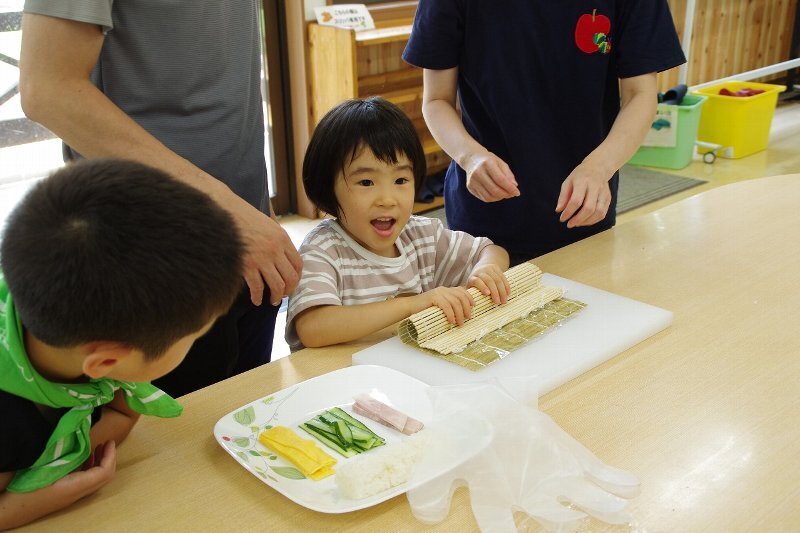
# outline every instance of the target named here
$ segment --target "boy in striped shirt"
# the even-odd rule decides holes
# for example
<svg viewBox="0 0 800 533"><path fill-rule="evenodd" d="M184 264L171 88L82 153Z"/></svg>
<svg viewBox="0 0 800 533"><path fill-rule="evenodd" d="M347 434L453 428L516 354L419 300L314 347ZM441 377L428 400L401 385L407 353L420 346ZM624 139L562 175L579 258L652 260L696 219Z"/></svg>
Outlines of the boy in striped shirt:
<svg viewBox="0 0 800 533"><path fill-rule="evenodd" d="M440 307L450 322L460 325L469 317L473 301L466 289L473 286L500 304L506 302L510 288L503 273L509 266L508 253L488 239L446 229L439 220L412 215L415 192L426 174L424 152L412 123L400 109L382 98L347 100L333 108L319 123L310 141L303 164L303 179L306 192L316 207L336 218L324 220L308 234L299 250L305 264L300 284L290 297L285 338L292 350L348 342L366 336L434 305Z"/></svg>

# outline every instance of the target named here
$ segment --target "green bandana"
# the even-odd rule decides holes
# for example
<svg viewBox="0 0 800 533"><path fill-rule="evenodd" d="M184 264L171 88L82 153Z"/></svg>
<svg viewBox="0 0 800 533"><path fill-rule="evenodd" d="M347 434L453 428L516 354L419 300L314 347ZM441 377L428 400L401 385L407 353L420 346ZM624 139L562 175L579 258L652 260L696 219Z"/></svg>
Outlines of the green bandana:
<svg viewBox="0 0 800 533"><path fill-rule="evenodd" d="M30 364L24 347L22 326L16 314L6 283L0 274L0 389L42 405L57 408L72 408L62 416L47 443L44 452L31 467L18 471L6 489L15 492L29 492L49 485L81 466L90 454L91 448L89 433L91 426L91 414L94 409L111 401L118 389L123 389L128 406L138 413L163 417L176 417L182 412L182 406L178 402L150 383L133 383L104 378L91 380L87 383L63 384L47 381Z"/></svg>

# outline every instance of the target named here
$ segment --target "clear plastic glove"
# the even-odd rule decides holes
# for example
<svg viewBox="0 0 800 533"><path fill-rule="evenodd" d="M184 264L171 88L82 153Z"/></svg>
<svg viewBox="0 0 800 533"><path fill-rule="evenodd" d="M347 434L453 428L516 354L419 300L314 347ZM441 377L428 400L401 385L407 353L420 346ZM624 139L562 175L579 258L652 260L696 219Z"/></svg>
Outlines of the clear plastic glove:
<svg viewBox="0 0 800 533"><path fill-rule="evenodd" d="M538 410L535 378L499 378L483 383L431 388L433 419L429 425L444 441L425 455L415 473L430 471L436 464L447 463L470 441L483 438L490 442L487 447L449 472L418 486L413 477L408 486L414 487L407 494L414 515L423 522L435 523L444 519L449 511L452 494L458 486L468 485L473 513L482 531L517 531L513 513L520 510L546 528L561 531L576 528L588 514L609 523L619 524L629 522L630 517L626 510L627 502L618 496L629 498L639 494L639 481L633 474L606 465L563 430L549 417ZM468 421L476 416L486 419L493 431L492 436L476 435ZM562 501L572 503L568 508Z"/></svg>

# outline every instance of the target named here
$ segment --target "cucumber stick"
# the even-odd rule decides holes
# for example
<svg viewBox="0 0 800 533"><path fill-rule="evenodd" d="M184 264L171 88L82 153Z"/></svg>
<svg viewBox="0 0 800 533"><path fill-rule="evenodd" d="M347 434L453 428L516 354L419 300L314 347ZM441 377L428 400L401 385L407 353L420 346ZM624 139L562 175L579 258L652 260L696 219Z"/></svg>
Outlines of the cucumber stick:
<svg viewBox="0 0 800 533"><path fill-rule="evenodd" d="M350 457L386 443L384 439L372 431L364 424L351 416L341 409L337 407L321 413L307 422L302 423L299 427L328 447L345 457Z"/></svg>
<svg viewBox="0 0 800 533"><path fill-rule="evenodd" d="M359 450L355 448L351 448L347 449L340 446L338 440L337 440L327 432L323 432L305 423L298 426L326 446L345 457L351 457L359 453Z"/></svg>

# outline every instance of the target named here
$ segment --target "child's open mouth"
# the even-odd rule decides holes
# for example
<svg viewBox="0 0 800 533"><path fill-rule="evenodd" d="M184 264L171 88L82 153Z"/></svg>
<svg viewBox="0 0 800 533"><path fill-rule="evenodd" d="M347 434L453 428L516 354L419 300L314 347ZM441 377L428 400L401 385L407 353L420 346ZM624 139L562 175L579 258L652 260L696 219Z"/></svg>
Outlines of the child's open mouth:
<svg viewBox="0 0 800 533"><path fill-rule="evenodd" d="M378 234L384 237L388 237L392 235L393 229L397 219L385 217L382 217L371 220L371 224L375 229Z"/></svg>

